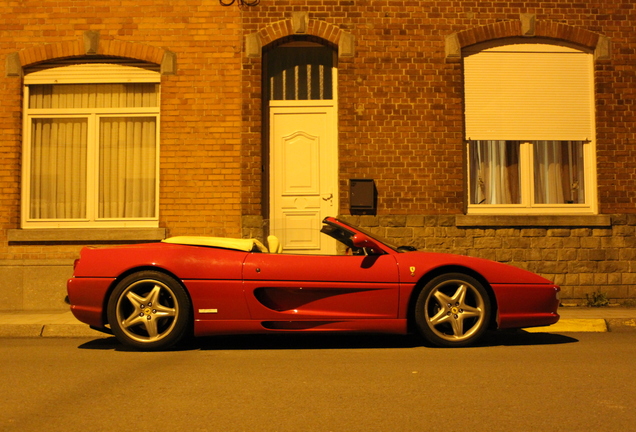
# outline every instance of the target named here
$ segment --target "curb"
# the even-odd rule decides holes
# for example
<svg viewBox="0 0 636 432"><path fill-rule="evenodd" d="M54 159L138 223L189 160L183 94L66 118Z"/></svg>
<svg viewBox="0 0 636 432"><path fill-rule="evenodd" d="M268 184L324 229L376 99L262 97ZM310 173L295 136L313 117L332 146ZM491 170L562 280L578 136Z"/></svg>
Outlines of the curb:
<svg viewBox="0 0 636 432"><path fill-rule="evenodd" d="M0 324L0 338L107 338L112 336L102 332L95 330L84 324ZM588 332L636 332L636 318L613 318L611 319L562 319L555 324L549 326L528 328L522 329L529 333L565 333Z"/></svg>
<svg viewBox="0 0 636 432"><path fill-rule="evenodd" d="M576 332L636 332L636 319L632 318L613 318L611 319L561 319L555 324L549 326L528 328L522 330L531 333L538 333L542 332L549 333L557 333L561 332L565 333Z"/></svg>
<svg viewBox="0 0 636 432"><path fill-rule="evenodd" d="M606 320L608 328L608 331L615 332L631 332L636 331L636 319L632 318L633 319L608 319Z"/></svg>
<svg viewBox="0 0 636 432"><path fill-rule="evenodd" d="M103 338L110 336L106 334L92 329L87 325L71 324L5 324L0 326L0 338L37 338L41 337L48 338Z"/></svg>
<svg viewBox="0 0 636 432"><path fill-rule="evenodd" d="M609 332L607 323L605 319L560 319L557 323L549 326L527 328L522 330L531 333L541 333L543 332L548 333L571 332Z"/></svg>

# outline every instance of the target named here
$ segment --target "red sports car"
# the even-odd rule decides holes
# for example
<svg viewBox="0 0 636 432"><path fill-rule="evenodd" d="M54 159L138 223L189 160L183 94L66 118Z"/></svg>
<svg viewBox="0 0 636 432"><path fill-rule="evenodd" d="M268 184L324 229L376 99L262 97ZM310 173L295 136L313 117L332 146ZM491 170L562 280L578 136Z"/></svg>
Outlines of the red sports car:
<svg viewBox="0 0 636 432"><path fill-rule="evenodd" d="M248 333L314 332L370 332L404 334L415 330L431 343L445 347L458 347L475 343L488 328L517 328L549 325L558 322L559 287L540 276L518 268L482 259L450 254L419 252L407 247L394 247L371 234L335 218L327 217L320 232L338 241L339 255L282 254L275 236L268 237L268 249L256 239L232 239L208 237L173 237L159 243L100 248L84 248L67 286L71 310L77 319L94 327L111 331L122 344L145 350L165 349L191 333L197 336Z"/></svg>

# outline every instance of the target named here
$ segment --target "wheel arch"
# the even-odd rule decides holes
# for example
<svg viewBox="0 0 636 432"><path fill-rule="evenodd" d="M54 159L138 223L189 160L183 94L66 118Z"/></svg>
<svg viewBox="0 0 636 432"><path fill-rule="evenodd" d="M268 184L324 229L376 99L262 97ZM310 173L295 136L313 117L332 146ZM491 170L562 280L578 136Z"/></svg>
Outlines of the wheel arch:
<svg viewBox="0 0 636 432"><path fill-rule="evenodd" d="M479 282L483 286L487 293L491 304L492 310L490 316L490 321L487 327L492 329L497 327L498 303L494 291L489 283L479 272L467 267L457 265L439 266L426 273L419 279L411 293L408 304L407 320L410 332L415 331L415 308L419 294L428 282L441 275L452 273L460 273L473 278Z"/></svg>
<svg viewBox="0 0 636 432"><path fill-rule="evenodd" d="M144 271L156 271L172 278L181 285L189 299L190 305L190 316L193 317L193 312L194 308L192 298L187 287L180 278L170 271L162 267L144 266L136 267L127 270L114 279L110 285L103 300L102 311L102 319L105 324L109 324L107 315L108 303L111 296L116 286L124 279L132 274ZM193 318L189 324L191 331L193 324Z"/></svg>

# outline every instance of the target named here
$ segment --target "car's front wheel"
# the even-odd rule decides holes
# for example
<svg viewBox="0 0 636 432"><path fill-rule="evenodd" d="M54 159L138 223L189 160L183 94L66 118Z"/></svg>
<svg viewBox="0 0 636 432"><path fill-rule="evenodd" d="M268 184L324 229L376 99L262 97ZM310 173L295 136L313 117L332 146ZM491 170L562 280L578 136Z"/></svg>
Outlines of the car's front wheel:
<svg viewBox="0 0 636 432"><path fill-rule="evenodd" d="M188 329L191 314L190 299L181 284L173 278L161 272L149 270L137 272L126 277L119 282L110 296L107 309L108 319L113 333L120 342L128 346L144 350L155 350L168 348L183 338Z"/></svg>
<svg viewBox="0 0 636 432"><path fill-rule="evenodd" d="M450 273L436 277L426 284L418 296L415 309L415 319L419 331L429 342L442 347L458 347L473 344L481 337L488 327L491 311L490 299L483 285L472 277L459 273Z"/></svg>

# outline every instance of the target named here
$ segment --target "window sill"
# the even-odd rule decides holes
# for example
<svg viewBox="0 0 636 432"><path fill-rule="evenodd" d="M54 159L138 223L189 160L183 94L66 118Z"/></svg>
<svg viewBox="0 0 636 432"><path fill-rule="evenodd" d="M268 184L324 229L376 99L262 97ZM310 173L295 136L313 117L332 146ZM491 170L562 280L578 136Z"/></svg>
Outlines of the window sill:
<svg viewBox="0 0 636 432"><path fill-rule="evenodd" d="M125 242L156 241L164 239L166 235L166 228L118 228L79 228L75 229L71 228L63 229L11 229L7 230L7 235L9 243L39 243L44 242L63 243L99 243L104 242L108 243Z"/></svg>
<svg viewBox="0 0 636 432"><path fill-rule="evenodd" d="M487 227L535 227L539 226L544 227L548 226L565 227L611 227L611 217L607 215L583 215L579 216L569 215L529 215L525 216L517 215L456 215L456 227L476 227L480 226Z"/></svg>

